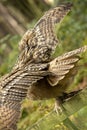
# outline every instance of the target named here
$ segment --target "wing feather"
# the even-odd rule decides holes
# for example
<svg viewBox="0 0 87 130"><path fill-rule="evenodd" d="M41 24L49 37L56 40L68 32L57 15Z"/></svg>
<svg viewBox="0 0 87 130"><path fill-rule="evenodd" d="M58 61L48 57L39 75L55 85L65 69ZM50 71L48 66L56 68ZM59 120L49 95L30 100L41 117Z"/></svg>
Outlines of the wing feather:
<svg viewBox="0 0 87 130"><path fill-rule="evenodd" d="M1 84L0 96L0 100L7 101L5 100L19 101L19 102L25 98L27 93L27 91L29 87L30 86L36 82L41 79L46 75L47 75L47 72L43 70L45 67L46 69L47 64L45 65L41 64L43 65L35 64L37 65L33 64L30 64L30 65L26 67L22 70L18 70L18 71L14 73L13 71L11 75L10 73L8 77L5 78L7 79L5 83L3 85L3 82L2 84L3 80L2 81L0 84ZM36 65L36 69L35 67ZM42 71L41 69L42 68Z"/></svg>
<svg viewBox="0 0 87 130"><path fill-rule="evenodd" d="M17 123L20 116L20 112L21 104L22 100L27 96L27 94L29 87L33 85L33 83L34 83L41 79L48 74L47 73L44 69L45 69L47 65L31 64L30 65L26 67L15 71L14 69L10 74L9 74L4 77L1 78L0 83L0 130L2 129L7 130L16 130L17 128ZM36 65L36 69L35 67Z"/></svg>
<svg viewBox="0 0 87 130"><path fill-rule="evenodd" d="M17 130L17 125L16 125L20 116L20 110L21 104L17 102L7 101L9 102L5 102L4 104L0 102L0 130Z"/></svg>
<svg viewBox="0 0 87 130"><path fill-rule="evenodd" d="M55 24L60 23L69 11L70 11L72 4L64 4L66 5L62 5L46 12L43 17L39 20L37 24L35 25L34 30L36 32L36 36L40 42L37 43L40 45L41 45L45 43L46 45L51 47L53 50L54 52L57 42L58 44L58 40L54 32L54 30Z"/></svg>
<svg viewBox="0 0 87 130"><path fill-rule="evenodd" d="M61 22L66 15L71 9L72 4L67 4L63 5L58 6L60 7L55 7L55 8L48 11L47 11L37 23L34 27L34 28L29 31L29 30L27 31L19 44L19 47L21 51L22 51L26 50L27 47L27 52L28 54L29 52L29 56L30 56L30 54L33 59L39 61L37 62L45 61L49 61L50 58L52 54L55 50L56 47L58 43L58 40L56 35L54 31L54 28L56 24Z"/></svg>

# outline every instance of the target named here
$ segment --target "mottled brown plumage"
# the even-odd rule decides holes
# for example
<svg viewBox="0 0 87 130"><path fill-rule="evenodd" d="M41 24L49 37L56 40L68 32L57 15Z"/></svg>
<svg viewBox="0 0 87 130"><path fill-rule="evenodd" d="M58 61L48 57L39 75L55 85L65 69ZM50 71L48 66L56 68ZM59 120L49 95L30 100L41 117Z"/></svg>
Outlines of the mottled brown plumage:
<svg viewBox="0 0 87 130"><path fill-rule="evenodd" d="M87 46L85 46L81 48L67 53L52 60L51 56L55 50L56 47L58 43L58 40L54 32L54 28L55 24L60 23L61 21L64 17L69 11L71 7L71 4L65 4L48 11L45 14L31 30L26 32L23 37L20 43L19 42L20 54L16 64L15 65L10 73L0 79L0 130L14 130L18 129L16 127L18 120L20 116L20 112L21 104L22 100L26 98L26 97L30 98L34 100L42 99L55 98L59 96L62 96L65 91L67 87L67 82L66 78L79 59L77 55L87 50Z"/></svg>
<svg viewBox="0 0 87 130"><path fill-rule="evenodd" d="M19 47L21 51L23 54L22 60L24 56L24 58L23 62L27 60L30 61L28 60L33 60L33 61L38 63L39 62L47 62L51 60L51 56L55 50L56 47L59 43L57 37L54 32L54 28L56 24L61 22L66 15L70 10L72 5L70 4L65 4L50 10L45 13L44 15L37 23L34 27L34 28L26 32L21 41L19 44Z"/></svg>

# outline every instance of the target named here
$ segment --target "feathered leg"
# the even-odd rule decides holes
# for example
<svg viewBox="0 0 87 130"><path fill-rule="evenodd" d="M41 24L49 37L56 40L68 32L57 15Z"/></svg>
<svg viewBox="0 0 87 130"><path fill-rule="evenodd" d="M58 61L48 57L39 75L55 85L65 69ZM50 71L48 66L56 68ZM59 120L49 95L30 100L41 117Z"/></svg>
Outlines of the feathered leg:
<svg viewBox="0 0 87 130"><path fill-rule="evenodd" d="M58 113L56 114L61 114L64 109L65 111L65 109L62 104L66 101L68 100L80 92L82 90L76 90L78 91L74 91L69 93L63 93L63 96L58 97L56 98L54 110Z"/></svg>

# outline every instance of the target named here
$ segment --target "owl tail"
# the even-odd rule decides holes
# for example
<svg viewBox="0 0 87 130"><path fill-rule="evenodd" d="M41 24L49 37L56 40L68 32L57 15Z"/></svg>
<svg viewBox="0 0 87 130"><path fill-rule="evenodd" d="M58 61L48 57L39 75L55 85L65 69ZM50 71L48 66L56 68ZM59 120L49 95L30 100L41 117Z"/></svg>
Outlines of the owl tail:
<svg viewBox="0 0 87 130"><path fill-rule="evenodd" d="M72 70L75 66L76 64L80 59L80 57L78 55L81 53L85 52L87 50L87 46L84 46L84 47L71 51L64 54L60 56L59 56L52 61L50 62L49 67L49 71L54 75L50 75L48 78L48 82L49 82L51 86L54 86L58 84L60 80L64 79L65 76L71 74L69 73L71 69Z"/></svg>
<svg viewBox="0 0 87 130"><path fill-rule="evenodd" d="M19 110L20 106L19 103L15 102L3 102L5 103L0 103L0 130L16 130L17 128L16 124L18 121L19 117L20 109Z"/></svg>

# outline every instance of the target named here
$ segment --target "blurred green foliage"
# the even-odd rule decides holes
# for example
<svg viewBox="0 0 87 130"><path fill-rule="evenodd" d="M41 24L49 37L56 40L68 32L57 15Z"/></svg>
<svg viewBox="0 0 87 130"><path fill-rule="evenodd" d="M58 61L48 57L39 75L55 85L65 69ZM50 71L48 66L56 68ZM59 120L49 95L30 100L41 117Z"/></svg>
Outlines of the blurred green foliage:
<svg viewBox="0 0 87 130"><path fill-rule="evenodd" d="M76 48L80 47L84 45L87 45L87 0L82 1L80 0L71 0L72 4L73 2L73 7L71 12L69 13L61 24L61 27L57 26L58 30L56 28L58 38L60 39L60 43L57 48L54 56L57 56L67 51L72 50ZM48 101L30 101L26 99L27 100L23 101L22 111L22 115L20 120L18 124L18 128L19 130L23 130L27 129L28 126L33 124L34 123L39 119L50 112L53 108L54 104L54 99L52 99ZM15 63L17 59L18 53L18 43L20 40L20 36L17 35L13 36L11 36L10 34L0 39L0 75L3 75L11 70L12 67ZM84 79L87 80L86 78L87 76L87 53L86 53L82 55L83 59L80 63L80 68L78 73L75 78L74 83L73 81L72 87L76 87L77 85L82 83L85 82ZM33 19L31 23L28 23L27 21L27 27L30 28L35 24L36 20L37 19ZM63 0L54 0L54 5L51 6L56 6L60 3L64 3L65 1ZM80 112L84 114L86 110L86 114L87 112L87 110L86 109L83 111ZM43 11L43 6L41 7L40 5L40 7ZM65 2L70 2L69 0L65 0L67 1ZM67 130L67 128L64 129ZM74 120L75 121L77 118Z"/></svg>

